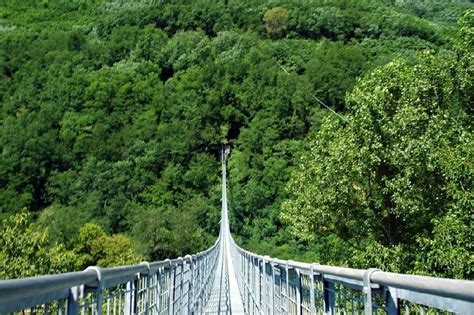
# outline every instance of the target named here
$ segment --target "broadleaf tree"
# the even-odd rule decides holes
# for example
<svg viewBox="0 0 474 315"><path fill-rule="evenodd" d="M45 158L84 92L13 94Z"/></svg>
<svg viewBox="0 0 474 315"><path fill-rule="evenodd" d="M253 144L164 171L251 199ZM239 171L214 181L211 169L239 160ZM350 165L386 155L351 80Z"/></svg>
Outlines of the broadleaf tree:
<svg viewBox="0 0 474 315"><path fill-rule="evenodd" d="M299 169L295 171L288 185L291 196L285 203L282 217L291 224L293 234L301 238L317 242L320 237L331 234L342 240L341 246L346 246L346 254L337 262L356 267L377 267L392 271L430 273L449 277L472 278L472 253L473 247L472 218L474 166L473 161L474 138L472 132L472 110L466 100L472 98L472 91L466 88L472 85L472 76L467 75L472 70L473 58L460 48L457 53L442 56L429 52L420 53L418 60L414 65L403 59L397 59L377 69L357 82L354 90L345 98L349 111L344 120L334 116L327 118L312 139L309 152L304 155Z"/></svg>

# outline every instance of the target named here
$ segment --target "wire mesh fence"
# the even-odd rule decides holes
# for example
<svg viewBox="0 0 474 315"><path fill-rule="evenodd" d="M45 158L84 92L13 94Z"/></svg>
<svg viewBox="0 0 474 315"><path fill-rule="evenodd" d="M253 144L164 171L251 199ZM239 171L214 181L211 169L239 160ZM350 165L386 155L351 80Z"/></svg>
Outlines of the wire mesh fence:
<svg viewBox="0 0 474 315"><path fill-rule="evenodd" d="M91 267L82 272L78 272L21 279L0 281L0 314L75 314L88 315L105 314L109 315L148 314L184 314L201 312L209 295L215 273L220 244L218 239L213 247L203 252L182 258L151 263L143 263L139 265L102 269L97 267Z"/></svg>
<svg viewBox="0 0 474 315"><path fill-rule="evenodd" d="M324 314L474 314L474 281L446 279L390 273L374 269L364 270L288 261L258 255L244 250L236 245L228 230L225 166L225 156L223 153L223 207L220 236L214 245L204 252L178 259L105 269L91 267L81 272L70 273L14 280L0 281L0 314L79 314L84 315L107 314L119 315L140 314L203 314L218 270L221 278L225 274L224 288L228 291L229 284L227 267L218 263L224 255L220 251L230 250L233 268L240 292L236 297L242 299L246 314L289 314L293 315ZM226 314L233 301L224 300Z"/></svg>
<svg viewBox="0 0 474 315"><path fill-rule="evenodd" d="M474 314L474 281L457 280L387 273L375 269L363 270L286 261L258 255L244 250L233 243L232 253L246 314L288 314L295 315L320 314Z"/></svg>

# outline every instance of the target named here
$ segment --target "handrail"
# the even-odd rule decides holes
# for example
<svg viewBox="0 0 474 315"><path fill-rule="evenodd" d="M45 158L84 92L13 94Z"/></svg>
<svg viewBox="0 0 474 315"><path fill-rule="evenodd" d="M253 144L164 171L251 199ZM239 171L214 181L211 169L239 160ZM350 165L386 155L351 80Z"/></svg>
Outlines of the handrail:
<svg viewBox="0 0 474 315"><path fill-rule="evenodd" d="M0 311L6 312L3 309L3 305L20 298L23 299L33 296L58 291L67 290L72 287L84 284L89 284L94 283L97 279L95 272L91 270L86 270L86 271L67 273L54 275L50 275L12 280L6 280L0 281Z"/></svg>
<svg viewBox="0 0 474 315"><path fill-rule="evenodd" d="M373 274L372 279L371 277L372 282L380 285L394 287L402 289L411 290L444 297L474 302L474 281L448 279L414 275L407 275L395 273L383 272L378 272Z"/></svg>
<svg viewBox="0 0 474 315"><path fill-rule="evenodd" d="M87 310L100 314L104 309L108 315L117 311L121 314L201 314L209 297L222 249L229 248L236 280L245 312L251 314L311 314L360 313L371 314L380 312L392 315L400 314L402 308L407 312L424 313L433 309L464 314L474 314L474 281L447 279L385 272L377 269L356 269L278 259L253 253L238 246L229 232L228 221L227 217L221 221L221 232L213 246L196 254L169 260L110 268L89 267L85 271L0 281L0 313L15 312L29 308L42 309L44 313L50 313L51 309L74 315ZM227 214L225 158L223 158L223 219Z"/></svg>
<svg viewBox="0 0 474 315"><path fill-rule="evenodd" d="M391 286L403 289L411 290L448 297L460 299L474 302L474 281L449 279L415 275L410 275L378 271L371 276L371 283L387 286ZM367 270L316 264L284 260L255 254L240 247L234 242L234 244L239 251L246 254L262 260L265 259L267 262L280 265L287 265L291 268L295 268L308 271L312 269L316 273L337 276L355 280L363 281L364 274Z"/></svg>
<svg viewBox="0 0 474 315"><path fill-rule="evenodd" d="M367 270L299 262L255 254L240 247L232 240L234 265L238 266L239 284L246 311L264 314L269 313L291 313L300 314L304 310L312 314L320 312L333 314L336 310L359 313L363 309L366 314L370 314L374 311L384 311L388 314L399 314L402 307L409 310L414 307L425 308L433 308L463 314L474 314L474 281L437 278L426 276L410 275L386 272L375 269ZM336 301L338 296L344 296L344 302ZM315 294L320 296L320 301L316 300Z"/></svg>
<svg viewBox="0 0 474 315"><path fill-rule="evenodd" d="M71 310L70 305L74 303L76 310L88 307L93 304L99 309L102 305L104 299L128 299L130 302L139 290L139 286L145 285L147 289L154 289L155 296L161 297L164 291L168 301L161 300L154 302L157 309L165 303L167 308L172 308L177 301L182 302L185 298L192 302L183 303L189 311L202 307L207 297L208 285L214 275L220 237L220 235L214 245L203 251L193 255L188 255L183 258L109 268L90 267L83 271L10 280L0 280L0 313L14 312L39 305L44 305L61 300L68 300L67 310ZM92 303L86 299L89 292L93 292L98 296L107 295L101 298L92 298ZM184 292L182 280L187 276L188 290ZM151 288L148 280L154 276L155 287ZM197 296L179 296L185 294L190 295L192 287ZM167 288L163 287L155 281L166 282ZM152 295L148 295L142 303L150 304L148 300ZM116 286L127 285L125 292ZM181 283L173 284L177 275ZM194 289L193 285L197 283L198 287ZM135 306L129 306L131 310ZM164 275L168 278L163 280ZM198 274L200 278L195 278ZM106 292L108 288L110 292Z"/></svg>

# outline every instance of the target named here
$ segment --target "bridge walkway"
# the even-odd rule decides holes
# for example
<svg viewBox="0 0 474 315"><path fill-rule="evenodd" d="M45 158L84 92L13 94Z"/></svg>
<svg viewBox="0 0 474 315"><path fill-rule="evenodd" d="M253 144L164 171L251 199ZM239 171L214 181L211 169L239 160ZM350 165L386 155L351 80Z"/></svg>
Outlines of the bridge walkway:
<svg viewBox="0 0 474 315"><path fill-rule="evenodd" d="M222 203L220 228L221 238L221 249L219 255L218 268L214 281L210 297L204 310L204 314L245 314L242 300L231 255L231 236L228 218L228 212L226 167L225 158L223 158L222 171L222 194L221 203Z"/></svg>
<svg viewBox="0 0 474 315"><path fill-rule="evenodd" d="M81 314L102 315L121 314L125 315L242 314L282 314L300 315L305 314L377 314L398 315L403 312L407 314L474 314L474 281L438 278L385 272L372 268L364 270L279 259L260 255L244 250L234 243L230 233L227 204L226 158L229 153L227 148L222 159L222 201L220 235L216 243L205 251L175 259L108 268L90 267L84 271L8 280L0 280L0 314L53 314L76 315Z"/></svg>

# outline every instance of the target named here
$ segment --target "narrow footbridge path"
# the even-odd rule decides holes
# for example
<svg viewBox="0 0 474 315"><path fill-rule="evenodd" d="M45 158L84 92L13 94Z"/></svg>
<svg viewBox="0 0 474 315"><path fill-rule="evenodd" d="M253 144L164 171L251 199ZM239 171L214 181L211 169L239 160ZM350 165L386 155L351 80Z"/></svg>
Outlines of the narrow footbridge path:
<svg viewBox="0 0 474 315"><path fill-rule="evenodd" d="M226 158L228 151L223 151L222 164L222 196L221 200L222 204L221 216L220 243L221 248L219 256L219 260L217 274L215 278L212 291L204 312L206 314L245 314L241 295L239 289L232 258L231 249L234 243L230 232L230 228L228 218L227 197Z"/></svg>
<svg viewBox="0 0 474 315"><path fill-rule="evenodd" d="M222 207L219 237L213 246L202 252L175 259L111 268L89 267L85 271L0 281L0 314L125 314L292 314L296 315L311 314L474 314L474 281L447 279L390 273L375 269L365 270L283 260L255 254L240 248L234 241L230 231L228 218L226 164L229 149L222 149Z"/></svg>

